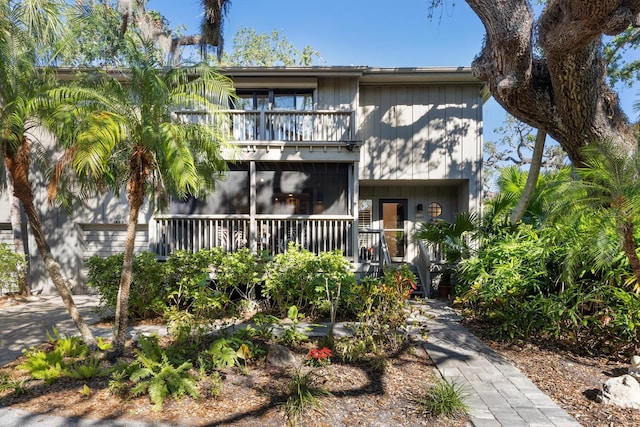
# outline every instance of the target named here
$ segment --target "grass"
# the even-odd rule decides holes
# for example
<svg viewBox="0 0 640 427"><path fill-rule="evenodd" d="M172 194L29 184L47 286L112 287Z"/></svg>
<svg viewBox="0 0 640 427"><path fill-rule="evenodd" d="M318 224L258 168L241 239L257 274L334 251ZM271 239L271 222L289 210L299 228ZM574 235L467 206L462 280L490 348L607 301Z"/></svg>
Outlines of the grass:
<svg viewBox="0 0 640 427"><path fill-rule="evenodd" d="M417 403L419 408L427 414L436 417L443 417L454 418L467 416L469 408L465 401L467 395L462 386L454 382L450 382L443 378L439 378L435 383L430 385L425 391L424 395L418 399Z"/></svg>
<svg viewBox="0 0 640 427"><path fill-rule="evenodd" d="M331 393L323 388L314 385L315 377L312 370L304 374L297 368L289 382L288 388L289 393L286 402L284 403L285 415L290 424L294 425L307 408L318 408L322 405L318 397L327 396L331 396Z"/></svg>

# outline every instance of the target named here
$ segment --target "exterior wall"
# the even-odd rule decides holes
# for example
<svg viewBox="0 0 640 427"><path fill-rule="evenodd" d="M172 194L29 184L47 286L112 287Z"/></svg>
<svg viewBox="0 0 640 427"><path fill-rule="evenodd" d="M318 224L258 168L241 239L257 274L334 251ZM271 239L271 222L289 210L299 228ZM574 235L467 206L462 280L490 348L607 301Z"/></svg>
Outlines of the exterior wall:
<svg viewBox="0 0 640 427"><path fill-rule="evenodd" d="M432 85L365 85L360 88L360 104L358 110L358 139L362 141L359 178L362 184L369 182L388 182L392 187L394 181L468 180L469 204L462 209L480 210L482 143L482 112L480 85Z"/></svg>
<svg viewBox="0 0 640 427"><path fill-rule="evenodd" d="M62 274L68 281L74 293L84 293L83 260L97 252L106 253L105 251L122 252L122 247L112 235L105 234L101 244L104 249L97 249L98 242L94 241L91 247L84 246L86 238L83 224L95 224L94 227L102 227L107 231L112 224L123 228L128 218L128 205L125 193L117 197L112 194L98 195L88 198L82 198L83 206L77 201L70 212L57 205L49 203L47 199L47 186L38 164L33 163L32 168L32 186L35 198L34 204L38 210L47 241L54 259L60 264ZM56 293L55 288L47 273L40 255L30 225L28 231L28 239L29 263L31 286L33 290L40 290L45 294ZM60 154L53 149L54 143L51 136L43 132L35 132L33 137L38 139L42 145L48 149L47 157L52 163ZM147 205L142 208L138 223L147 224L151 216ZM6 221L10 221L8 208L4 207L0 210L0 222L6 214ZM144 248L149 249L147 238ZM147 226L142 227L147 230Z"/></svg>
<svg viewBox="0 0 640 427"><path fill-rule="evenodd" d="M318 86L316 90L316 108L320 110L351 110L355 111L357 107L358 81L355 77L347 78L318 78Z"/></svg>
<svg viewBox="0 0 640 427"><path fill-rule="evenodd" d="M57 206L48 204L45 199L46 195L45 186L39 185L40 191L36 191L36 203L47 240L54 258L60 265L62 274L69 282L73 293L83 293L87 291L85 284L86 280L83 268L84 260L93 255L108 256L123 251L128 209L128 205L124 196L117 198L112 195L97 196L88 200L85 207L77 207L70 213ZM55 289L46 271L31 231L29 231L30 272L32 289L41 290L45 294L55 293ZM145 208L139 218L141 237L136 238L136 252L149 250L148 229L147 225L150 216Z"/></svg>

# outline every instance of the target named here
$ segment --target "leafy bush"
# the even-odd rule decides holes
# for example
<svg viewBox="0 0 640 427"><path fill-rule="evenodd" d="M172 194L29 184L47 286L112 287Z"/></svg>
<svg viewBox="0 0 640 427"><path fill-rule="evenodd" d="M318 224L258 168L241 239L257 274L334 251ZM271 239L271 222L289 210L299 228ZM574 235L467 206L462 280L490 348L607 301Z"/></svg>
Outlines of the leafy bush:
<svg viewBox="0 0 640 427"><path fill-rule="evenodd" d="M110 370L102 366L101 360L94 355L83 360L77 361L68 365L64 371L65 375L71 378L80 379L91 379L91 378L104 376L109 374Z"/></svg>
<svg viewBox="0 0 640 427"><path fill-rule="evenodd" d="M210 250L203 250L193 253L186 251L176 251L170 255L166 262L169 279L168 285L169 289L168 298L169 305L176 310L192 314L196 323L204 323L223 314L229 302L229 296L219 291L212 286L212 272L225 254L220 250L214 249Z"/></svg>
<svg viewBox="0 0 640 427"><path fill-rule="evenodd" d="M410 314L406 302L416 285L416 277L406 266L398 269L388 269L382 278L365 277L361 282L353 286L350 295L350 305L358 311L357 316L358 322L352 326L354 332L352 337L342 338L336 341L335 350L344 360L376 362L383 369L385 365L384 355L385 351L396 351L407 339L407 320Z"/></svg>
<svg viewBox="0 0 640 427"><path fill-rule="evenodd" d="M476 318L488 323L495 338L505 340L538 338L547 342L551 340L579 351L614 355L633 352L640 342L640 336L636 325L640 324L639 308L640 297L632 291L634 282L624 255L617 244L615 224L611 222L591 223L586 216L565 221L555 218L554 222L535 227L521 224L493 229L493 234L486 236L475 257L463 260L457 272L460 292L456 302Z"/></svg>
<svg viewBox="0 0 640 427"><path fill-rule="evenodd" d="M20 285L26 277L27 263L24 255L15 254L9 245L4 243L0 245L0 295L3 293L19 292Z"/></svg>
<svg viewBox="0 0 640 427"><path fill-rule="evenodd" d="M230 252L222 253L216 257L213 274L217 289L233 297L240 297L245 301L254 302L258 296L256 290L258 284L262 282L266 261L266 257L262 254L254 255L246 248L242 248L235 252Z"/></svg>
<svg viewBox="0 0 640 427"><path fill-rule="evenodd" d="M515 233L497 236L489 242L485 242L479 250L476 257L468 259L462 261L457 271L459 280L457 294L461 296L463 302L485 312L495 309L499 309L512 299L520 300L526 297L548 291L547 256L547 251L540 239L539 235L531 226L521 225Z"/></svg>
<svg viewBox="0 0 640 427"><path fill-rule="evenodd" d="M285 316L290 306L296 306L299 310L312 316L328 312L330 304L327 298L327 285L331 291L336 290L339 283L344 294L349 294L351 286L356 282L349 262L340 251L327 252L317 255L290 242L287 252L275 256L272 262L266 266L263 294L269 300L274 311Z"/></svg>
<svg viewBox="0 0 640 427"><path fill-rule="evenodd" d="M42 350L32 347L24 352L26 360L16 368L28 371L32 378L45 380L49 384L62 376L67 376L73 378L91 378L98 376L106 375L108 372L94 355L89 355L89 349L78 336L62 337L54 326L52 335L47 332L47 338L52 347L48 350Z"/></svg>
<svg viewBox="0 0 640 427"><path fill-rule="evenodd" d="M27 371L32 378L45 380L47 383L51 383L63 375L65 367L64 359L61 351L55 349L51 351L38 350L33 347L24 353L26 360L16 368Z"/></svg>
<svg viewBox="0 0 640 427"><path fill-rule="evenodd" d="M166 303L167 290L165 277L166 273L164 264L158 262L155 254L148 252L143 252L135 257L129 303L129 317L133 319L142 319L159 317L163 314ZM88 282L89 286L97 288L103 304L114 311L116 306L122 268L123 254L117 254L104 258L95 255L88 259L86 263L88 270Z"/></svg>

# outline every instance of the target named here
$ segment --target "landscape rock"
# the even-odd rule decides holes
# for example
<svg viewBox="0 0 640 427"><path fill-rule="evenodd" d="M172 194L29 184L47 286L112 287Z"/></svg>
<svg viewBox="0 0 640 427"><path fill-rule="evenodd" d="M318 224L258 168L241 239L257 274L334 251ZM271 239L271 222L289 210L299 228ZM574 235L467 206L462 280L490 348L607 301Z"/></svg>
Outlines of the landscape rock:
<svg viewBox="0 0 640 427"><path fill-rule="evenodd" d="M297 361L295 357L291 351L287 348L281 345L277 344L270 344L269 347L267 357L267 363L277 367L287 368L288 367L293 367L297 365Z"/></svg>
<svg viewBox="0 0 640 427"><path fill-rule="evenodd" d="M628 371L629 375L633 376L636 380L640 381L640 356L636 355L634 355L631 359L631 363L629 368Z"/></svg>
<svg viewBox="0 0 640 427"><path fill-rule="evenodd" d="M603 384L597 400L602 403L627 408L640 409L640 383L633 377L627 374L622 376L609 379Z"/></svg>

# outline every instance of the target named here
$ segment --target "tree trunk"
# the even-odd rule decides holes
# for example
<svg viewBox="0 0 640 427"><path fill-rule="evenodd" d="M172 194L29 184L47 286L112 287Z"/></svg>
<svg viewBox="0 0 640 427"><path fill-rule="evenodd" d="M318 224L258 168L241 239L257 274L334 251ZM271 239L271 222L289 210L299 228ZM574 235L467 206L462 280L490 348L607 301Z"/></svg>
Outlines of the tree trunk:
<svg viewBox="0 0 640 427"><path fill-rule="evenodd" d="M7 170L6 176L7 180L7 188L10 200L11 208L11 223L14 245L14 252L25 257L25 259L28 263L28 258L26 255L23 232L22 231L22 212L20 206L20 200L15 196L14 191L13 178ZM23 296L27 296L31 294L31 288L28 275L28 265L20 278L19 289L19 294Z"/></svg>
<svg viewBox="0 0 640 427"><path fill-rule="evenodd" d="M84 342L91 348L97 348L97 343L91 331L78 310L74 302L68 285L61 273L59 264L54 260L44 234L38 212L33 203L33 194L28 176L30 163L29 144L25 137L21 145L12 153L5 154L5 163L8 173L12 176L14 184L14 194L21 201L33 233L35 241L48 273L62 299L65 306L79 331Z"/></svg>
<svg viewBox="0 0 640 427"><path fill-rule="evenodd" d="M116 356L123 354L125 345L128 322L128 309L133 270L135 238L139 212L144 200L144 186L130 181L129 186L129 194L128 196L130 208L124 251L123 263L119 288L116 306L114 335L113 354Z"/></svg>
<svg viewBox="0 0 640 427"><path fill-rule="evenodd" d="M632 270L636 280L636 287L640 287L640 260L637 254L637 249L634 238L634 225L632 221L624 222L622 229L623 239L623 249L629 261Z"/></svg>
<svg viewBox="0 0 640 427"><path fill-rule="evenodd" d="M582 166L584 161L581 148L592 141L609 141L629 152L635 151L637 142L626 116L620 108L618 97L606 84L606 66L602 54L602 36L619 34L638 19L640 12L640 0L605 0L588 2L583 0L560 0L549 2L535 23L530 0L466 0L482 22L486 31L485 45L472 64L474 75L486 83L495 100L516 118L546 133L560 143L575 166ZM535 47L540 47L542 55L535 55ZM535 46L535 39L539 40L539 46Z"/></svg>
<svg viewBox="0 0 640 427"><path fill-rule="evenodd" d="M538 130L536 136L535 143L526 183L522 193L516 206L512 212L509 219L512 225L520 221L527 209L535 190L539 174L541 168L546 136L545 132Z"/></svg>

